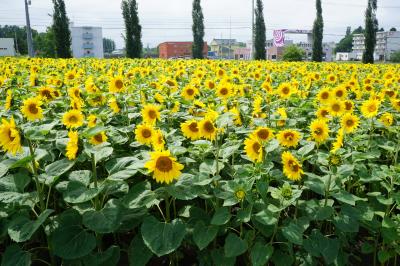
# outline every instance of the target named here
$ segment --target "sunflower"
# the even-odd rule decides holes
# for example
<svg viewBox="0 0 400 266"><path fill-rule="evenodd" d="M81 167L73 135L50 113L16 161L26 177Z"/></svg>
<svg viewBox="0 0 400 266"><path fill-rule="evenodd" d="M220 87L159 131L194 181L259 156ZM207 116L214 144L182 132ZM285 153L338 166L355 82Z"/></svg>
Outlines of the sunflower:
<svg viewBox="0 0 400 266"><path fill-rule="evenodd" d="M124 90L124 86L125 88L123 77L121 76L117 76L112 78L111 79L109 82L109 92L113 93L117 93L125 91Z"/></svg>
<svg viewBox="0 0 400 266"><path fill-rule="evenodd" d="M341 121L341 126L344 130L346 133L350 133L354 132L357 128L359 124L359 118L356 116L350 113L346 113L346 114L342 116Z"/></svg>
<svg viewBox="0 0 400 266"><path fill-rule="evenodd" d="M250 137L246 138L244 142L246 155L254 162L261 162L263 158L263 149L262 145L257 138L251 135Z"/></svg>
<svg viewBox="0 0 400 266"><path fill-rule="evenodd" d="M99 106L101 106L105 104L107 100L105 96L104 96L100 93L96 93L89 95L88 100L89 104L94 107Z"/></svg>
<svg viewBox="0 0 400 266"><path fill-rule="evenodd" d="M183 134L186 138L190 138L191 140L195 140L200 139L201 135L199 127L199 123L195 120L189 120L181 124L181 130Z"/></svg>
<svg viewBox="0 0 400 266"><path fill-rule="evenodd" d="M211 140L213 140L216 138L217 130L212 120L208 118L206 118L199 122L199 126L200 132L201 137Z"/></svg>
<svg viewBox="0 0 400 266"><path fill-rule="evenodd" d="M155 133L155 131L151 125L144 124L140 124L135 130L135 138L139 143L147 145L151 145L153 137Z"/></svg>
<svg viewBox="0 0 400 266"><path fill-rule="evenodd" d="M155 179L157 183L164 183L169 184L173 182L173 180L177 180L181 174L181 170L185 167L183 165L177 162L175 158L170 155L170 151L156 151L150 153L151 160L145 163L145 167L151 172L153 172L153 179Z"/></svg>
<svg viewBox="0 0 400 266"><path fill-rule="evenodd" d="M329 113L333 116L341 116L343 113L345 109L345 106L343 101L335 99L331 99L328 105L329 109Z"/></svg>
<svg viewBox="0 0 400 266"><path fill-rule="evenodd" d="M392 107L399 112L400 112L400 99L392 99L391 102Z"/></svg>
<svg viewBox="0 0 400 266"><path fill-rule="evenodd" d="M141 112L143 119L144 122L149 124L154 125L156 122L156 120L160 120L160 115L159 108L161 107L152 104L148 104L144 106Z"/></svg>
<svg viewBox="0 0 400 266"><path fill-rule="evenodd" d="M18 152L22 151L21 141L21 137L15 123L14 118L11 118L10 121L5 120L7 119L2 119L2 123L0 126L0 147L5 151L10 153L14 155Z"/></svg>
<svg viewBox="0 0 400 266"><path fill-rule="evenodd" d="M10 110L10 109L12 105L12 100L13 100L12 96L12 92L9 88L9 90L7 90L7 95L5 103L5 109L6 111Z"/></svg>
<svg viewBox="0 0 400 266"><path fill-rule="evenodd" d="M172 109L170 110L171 114L173 114L179 112L180 108L180 103L179 101L175 101Z"/></svg>
<svg viewBox="0 0 400 266"><path fill-rule="evenodd" d="M324 88L319 91L317 95L317 99L319 103L325 104L329 103L330 98L331 100L332 95L329 89L328 88Z"/></svg>
<svg viewBox="0 0 400 266"><path fill-rule="evenodd" d="M273 133L271 129L267 127L259 127L251 134L255 137L260 141L263 142L267 141L273 138Z"/></svg>
<svg viewBox="0 0 400 266"><path fill-rule="evenodd" d="M387 113L382 114L382 115L379 120L381 120L379 121L387 127L390 127L393 123L393 121L394 119L392 114L385 112Z"/></svg>
<svg viewBox="0 0 400 266"><path fill-rule="evenodd" d="M211 80L207 80L205 83L205 84L208 89L214 89L215 87L215 82Z"/></svg>
<svg viewBox="0 0 400 266"><path fill-rule="evenodd" d="M281 83L277 89L277 93L280 97L282 99L288 99L294 92L291 83L287 82L283 82L285 83Z"/></svg>
<svg viewBox="0 0 400 266"><path fill-rule="evenodd" d="M99 133L98 133L90 138L89 142L93 145L98 145L103 143L107 141L107 136L104 131Z"/></svg>
<svg viewBox="0 0 400 266"><path fill-rule="evenodd" d="M277 138L280 144L285 147L295 147L298 145L300 138L300 134L298 131L289 129L288 130L284 130L279 132L277 136Z"/></svg>
<svg viewBox="0 0 400 266"><path fill-rule="evenodd" d="M216 91L217 96L222 99L227 99L232 96L233 92L232 84L231 86L229 83L223 82L218 87Z"/></svg>
<svg viewBox="0 0 400 266"><path fill-rule="evenodd" d="M71 110L65 113L64 114L62 120L63 124L68 128L76 128L82 126L84 121L84 116L80 111L76 110Z"/></svg>
<svg viewBox="0 0 400 266"><path fill-rule="evenodd" d="M118 103L116 99L117 98L112 97L109 101L109 104L108 105L112 110L114 114L117 113L121 112L120 111L120 108Z"/></svg>
<svg viewBox="0 0 400 266"><path fill-rule="evenodd" d="M364 102L363 103L361 107L361 111L364 117L369 118L371 118L377 116L380 104L380 101L379 101L375 99L370 99Z"/></svg>
<svg viewBox="0 0 400 266"><path fill-rule="evenodd" d="M318 119L321 119L325 120L329 119L329 110L325 107L321 107L317 110L316 115Z"/></svg>
<svg viewBox="0 0 400 266"><path fill-rule="evenodd" d="M24 116L26 118L31 121L39 120L43 118L43 111L41 107L40 107L42 104L42 102L36 98L29 98L25 100L24 100L23 104L21 108L21 112Z"/></svg>
<svg viewBox="0 0 400 266"><path fill-rule="evenodd" d="M55 97L54 93L54 89L50 87L43 87L39 89L38 93L42 100L46 101L50 101L54 99Z"/></svg>
<svg viewBox="0 0 400 266"><path fill-rule="evenodd" d="M162 133L161 130L156 130L153 135L152 140L152 145L154 150L157 151L163 151L165 148L165 141Z"/></svg>
<svg viewBox="0 0 400 266"><path fill-rule="evenodd" d="M293 181L298 181L301 179L301 175L304 174L301 164L298 161L290 152L286 151L287 152L283 152L282 156L283 172L287 177L289 179Z"/></svg>
<svg viewBox="0 0 400 266"><path fill-rule="evenodd" d="M337 77L333 74L329 74L326 79L326 82L329 84L335 84L337 80Z"/></svg>
<svg viewBox="0 0 400 266"><path fill-rule="evenodd" d="M98 120L96 116L92 114L88 116L88 124L89 128L95 127L97 123L97 119Z"/></svg>
<svg viewBox="0 0 400 266"><path fill-rule="evenodd" d="M346 98L347 97L347 93L346 88L342 86L339 86L333 90L333 95L338 99L342 99L342 100Z"/></svg>
<svg viewBox="0 0 400 266"><path fill-rule="evenodd" d="M181 96L186 100L192 100L199 94L199 90L196 87L192 86L186 86L182 91Z"/></svg>
<svg viewBox="0 0 400 266"><path fill-rule="evenodd" d="M354 102L350 100L345 100L344 103L345 108L345 112L350 113L352 113L354 109Z"/></svg>
<svg viewBox="0 0 400 266"><path fill-rule="evenodd" d="M326 141L329 136L329 128L325 120L318 119L313 121L312 121L310 125L310 129L312 138L318 143L322 143Z"/></svg>
<svg viewBox="0 0 400 266"><path fill-rule="evenodd" d="M237 107L233 107L228 111L234 115L233 120L234 118L234 123L236 126L240 126L242 125L242 121L239 109Z"/></svg>
<svg viewBox="0 0 400 266"><path fill-rule="evenodd" d="M69 99L71 100L70 103L70 107L73 109L81 111L79 110L81 110L83 105L84 105L84 101L82 99L73 97Z"/></svg>
<svg viewBox="0 0 400 266"><path fill-rule="evenodd" d="M69 139L66 148L66 156L69 160L73 160L76 159L76 155L78 151L78 140L79 140L78 136L78 132L74 131L70 131L68 134Z"/></svg>
<svg viewBox="0 0 400 266"><path fill-rule="evenodd" d="M340 128L337 134L335 142L332 144L331 153L335 153L343 146L344 136L344 129L342 128Z"/></svg>
<svg viewBox="0 0 400 266"><path fill-rule="evenodd" d="M81 92L80 88L76 87L71 87L73 88L69 88L68 91L68 95L72 98L80 98L81 94Z"/></svg>

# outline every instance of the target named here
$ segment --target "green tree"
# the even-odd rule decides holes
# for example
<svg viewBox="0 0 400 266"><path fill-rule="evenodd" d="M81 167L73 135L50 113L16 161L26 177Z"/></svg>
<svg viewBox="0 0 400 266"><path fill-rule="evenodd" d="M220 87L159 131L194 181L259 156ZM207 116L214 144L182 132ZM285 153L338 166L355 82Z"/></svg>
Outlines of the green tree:
<svg viewBox="0 0 400 266"><path fill-rule="evenodd" d="M363 56L363 63L374 63L374 52L376 44L376 34L378 27L378 22L376 18L377 0L368 0L368 6L365 13L365 50Z"/></svg>
<svg viewBox="0 0 400 266"><path fill-rule="evenodd" d="M204 41L204 18L201 5L200 0L194 0L193 2L192 15L193 23L192 27L193 37L193 43L192 50L193 58L198 59L202 59L203 57Z"/></svg>
<svg viewBox="0 0 400 266"><path fill-rule="evenodd" d="M263 12L263 4L262 0L257 0L255 14L255 23L254 27L255 33L255 38L254 36L255 41L254 48L255 48L254 59L257 60L265 60L266 58L266 29L264 17Z"/></svg>
<svg viewBox="0 0 400 266"><path fill-rule="evenodd" d="M38 35L34 37L35 48L36 50L35 52L38 57L55 58L56 56L56 50L55 46L54 33L52 27L48 27L46 31L46 32L39 33Z"/></svg>
<svg viewBox="0 0 400 266"><path fill-rule="evenodd" d="M321 0L316 0L316 6L317 16L314 22L313 29L313 44L312 61L319 62L321 62L323 57L323 47L322 43L323 39L323 28L324 26L322 14L322 9Z"/></svg>
<svg viewBox="0 0 400 266"><path fill-rule="evenodd" d="M290 45L285 47L282 58L284 62L285 61L291 61L289 62L298 61L303 61L304 55L305 54L304 50L303 50L295 45Z"/></svg>
<svg viewBox="0 0 400 266"><path fill-rule="evenodd" d="M64 0L53 0L54 7L53 18L53 24L52 28L54 35L56 54L58 58L72 58L71 45L71 33L69 29L69 20L66 13L66 9Z"/></svg>
<svg viewBox="0 0 400 266"><path fill-rule="evenodd" d="M139 22L138 11L138 6L136 0L122 0L122 12L125 24L126 35L125 38L126 51L127 57L132 58L140 58L142 55L142 50L143 48L141 40L141 32L142 28Z"/></svg>
<svg viewBox="0 0 400 266"><path fill-rule="evenodd" d="M353 39L354 34L359 34L364 32L363 28L360 26L352 32L350 27L347 28L346 32L346 36L339 41L335 48L335 53L340 52L350 52L352 51L352 47Z"/></svg>
<svg viewBox="0 0 400 266"><path fill-rule="evenodd" d="M393 27L389 30L392 32L396 32L398 30L394 27Z"/></svg>
<svg viewBox="0 0 400 266"><path fill-rule="evenodd" d="M106 53L110 53L114 51L116 47L114 40L107 38L103 38L103 52Z"/></svg>
<svg viewBox="0 0 400 266"><path fill-rule="evenodd" d="M3 26L0 26L0 38L13 38L14 40L15 51L20 54L24 55L28 54L27 45L27 40L26 27L21 27L14 25L7 25ZM32 37L35 38L38 34L37 30L32 29Z"/></svg>

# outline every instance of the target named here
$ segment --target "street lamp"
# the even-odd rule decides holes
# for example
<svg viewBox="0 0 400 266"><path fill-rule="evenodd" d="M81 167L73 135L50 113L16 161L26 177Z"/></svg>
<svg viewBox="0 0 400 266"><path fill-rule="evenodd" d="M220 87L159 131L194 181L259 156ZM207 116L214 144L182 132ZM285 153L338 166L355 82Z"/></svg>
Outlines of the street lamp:
<svg viewBox="0 0 400 266"><path fill-rule="evenodd" d="M251 54L251 58L254 59L255 41L255 24L254 26L255 22L254 19L255 11L255 7L254 0L252 0L252 41Z"/></svg>
<svg viewBox="0 0 400 266"><path fill-rule="evenodd" d="M30 57L34 57L34 50L33 46L32 33L31 31L29 14L28 4L31 5L31 0L24 0L25 4L26 21L27 35L28 53Z"/></svg>

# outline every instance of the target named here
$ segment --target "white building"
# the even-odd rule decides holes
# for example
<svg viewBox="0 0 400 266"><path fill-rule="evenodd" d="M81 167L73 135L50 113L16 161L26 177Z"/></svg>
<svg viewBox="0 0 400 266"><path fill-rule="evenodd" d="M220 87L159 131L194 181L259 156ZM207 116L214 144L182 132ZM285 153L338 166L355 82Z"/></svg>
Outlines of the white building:
<svg viewBox="0 0 400 266"><path fill-rule="evenodd" d="M14 45L14 39L12 38L0 38L0 56L14 56L16 55Z"/></svg>
<svg viewBox="0 0 400 266"><path fill-rule="evenodd" d="M374 55L375 60L383 61L389 59L392 53L400 50L400 31L393 32L389 31L390 32L377 32L377 38L375 50ZM356 55L356 59L361 60L365 49L365 38L364 34L355 34L353 37L353 51Z"/></svg>
<svg viewBox="0 0 400 266"><path fill-rule="evenodd" d="M75 58L104 58L102 28L100 27L86 27L88 26L80 27L70 26L72 41L72 53Z"/></svg>
<svg viewBox="0 0 400 266"><path fill-rule="evenodd" d="M351 61L355 59L356 58L354 53L352 51L351 53L347 52L340 52L336 53L336 61Z"/></svg>

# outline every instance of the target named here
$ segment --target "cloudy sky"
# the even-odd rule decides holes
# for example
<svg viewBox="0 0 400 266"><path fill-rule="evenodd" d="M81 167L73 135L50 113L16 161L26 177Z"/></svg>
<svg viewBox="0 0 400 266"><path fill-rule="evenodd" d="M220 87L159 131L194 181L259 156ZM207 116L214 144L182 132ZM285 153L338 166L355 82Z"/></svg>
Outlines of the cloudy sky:
<svg viewBox="0 0 400 266"><path fill-rule="evenodd" d="M191 0L138 0L140 22L143 28L142 37L143 45L153 47L164 41L180 41L191 40ZM245 42L251 39L251 0L202 0L203 11L205 19L206 34L205 39L209 42L214 38L234 38ZM68 16L75 26L103 26L103 36L115 39L118 48L122 48L124 44L121 35L124 31L120 5L121 0L65 0ZM267 37L272 38L272 29L311 29L315 15L314 0L264 0L264 13L266 21ZM324 41L338 41L345 32L348 25L354 28L364 23L364 11L368 0L322 0L325 29ZM400 0L379 0L377 14L380 26L388 29L394 26L400 30ZM0 25L10 24L17 25L24 25L25 17L23 0L0 0ZM51 23L52 0L33 0L30 9L32 27L43 32ZM306 40L305 36L288 35L287 38L297 41Z"/></svg>

